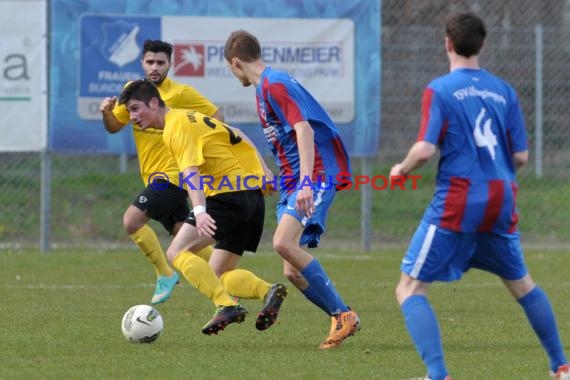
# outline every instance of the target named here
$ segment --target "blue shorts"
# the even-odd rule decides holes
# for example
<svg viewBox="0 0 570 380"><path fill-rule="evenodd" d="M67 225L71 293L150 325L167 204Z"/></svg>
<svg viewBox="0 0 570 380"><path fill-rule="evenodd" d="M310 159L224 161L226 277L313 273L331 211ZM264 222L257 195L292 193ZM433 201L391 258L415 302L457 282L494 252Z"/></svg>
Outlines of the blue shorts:
<svg viewBox="0 0 570 380"><path fill-rule="evenodd" d="M288 194L285 192L280 193L280 199L276 206L277 218L278 224L284 214L288 214L296 218L304 227L299 244L301 247L306 245L310 248L316 248L320 241L320 237L325 230L328 211L334 200L336 193L336 187L322 185L324 187L318 190L316 184L313 195L315 210L313 214L310 218L298 214L295 208L298 190Z"/></svg>
<svg viewBox="0 0 570 380"><path fill-rule="evenodd" d="M440 228L422 221L416 230L401 264L401 271L423 282L444 281L452 281L459 280L465 272L472 268L476 268L487 271L507 280L519 280L528 273L526 266L518 232L509 234L485 233L459 233Z"/></svg>

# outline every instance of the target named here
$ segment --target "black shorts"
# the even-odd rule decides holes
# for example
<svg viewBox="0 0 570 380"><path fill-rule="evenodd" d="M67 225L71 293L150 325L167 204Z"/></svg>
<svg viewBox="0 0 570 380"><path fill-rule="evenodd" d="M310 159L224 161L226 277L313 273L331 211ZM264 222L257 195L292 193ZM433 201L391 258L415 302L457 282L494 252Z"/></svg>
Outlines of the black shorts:
<svg viewBox="0 0 570 380"><path fill-rule="evenodd" d="M244 251L256 252L262 235L265 215L265 201L262 193L258 190L248 190L244 191L230 192L206 198L206 206L207 212L216 222L217 229L213 238L216 240L215 248L225 250L241 256ZM195 226L194 212L190 212L190 216L185 222Z"/></svg>
<svg viewBox="0 0 570 380"><path fill-rule="evenodd" d="M163 189L152 189L149 185L139 194L132 204L140 210L146 213L147 216L161 223L167 231L171 234L176 223L183 221L187 218L190 212L188 201L188 196L187 191L173 184L169 184Z"/></svg>

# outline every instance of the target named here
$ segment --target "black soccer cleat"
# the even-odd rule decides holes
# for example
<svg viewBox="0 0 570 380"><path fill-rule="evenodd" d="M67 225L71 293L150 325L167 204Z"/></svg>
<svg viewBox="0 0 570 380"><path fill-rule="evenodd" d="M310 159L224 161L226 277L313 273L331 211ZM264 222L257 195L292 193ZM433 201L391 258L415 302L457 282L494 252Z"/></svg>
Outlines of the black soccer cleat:
<svg viewBox="0 0 570 380"><path fill-rule="evenodd" d="M282 304L287 295L287 287L283 284L277 283L272 285L268 292L264 298L264 308L258 313L256 321L256 328L261 331L266 330L274 324L278 316L279 311Z"/></svg>
<svg viewBox="0 0 570 380"><path fill-rule="evenodd" d="M224 330L226 326L232 323L242 323L248 313L246 309L242 306L238 304L234 306L222 306L218 307L215 313L213 318L202 328L202 332L207 335L217 334L220 331Z"/></svg>

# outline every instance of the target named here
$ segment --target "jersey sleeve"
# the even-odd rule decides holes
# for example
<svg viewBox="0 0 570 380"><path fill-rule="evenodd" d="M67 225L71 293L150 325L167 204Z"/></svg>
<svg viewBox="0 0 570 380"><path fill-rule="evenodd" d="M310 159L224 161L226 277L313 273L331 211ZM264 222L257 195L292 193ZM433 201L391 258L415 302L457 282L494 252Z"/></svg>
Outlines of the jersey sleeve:
<svg viewBox="0 0 570 380"><path fill-rule="evenodd" d="M164 143L170 150L176 161L180 171L182 171L191 166L201 166L205 161L203 154L203 141L193 131L193 126L185 119L178 119L164 130L163 139Z"/></svg>
<svg viewBox="0 0 570 380"><path fill-rule="evenodd" d="M304 112L305 107L301 103L301 96L297 93L297 89L295 86L287 85L281 82L271 83L269 87L269 101L273 109L280 119L286 131L289 132L296 123L308 120Z"/></svg>
<svg viewBox="0 0 570 380"><path fill-rule="evenodd" d="M424 91L422 99L421 110L421 118L417 141L425 141L437 145L444 123L444 114L441 100L434 89L428 86Z"/></svg>
<svg viewBox="0 0 570 380"><path fill-rule="evenodd" d="M507 127L507 131L509 139L509 145L512 149L512 153L522 152L528 149L528 141L524 123L524 119L518 99L518 97L514 96L514 101L510 101L510 108L508 114Z"/></svg>
<svg viewBox="0 0 570 380"><path fill-rule="evenodd" d="M113 114L118 121L122 124L125 125L130 123L130 115L125 104L118 104L118 99L117 101L114 108L113 109ZM128 81L123 87L123 91L129 84L133 81Z"/></svg>
<svg viewBox="0 0 570 380"><path fill-rule="evenodd" d="M178 108L186 109L190 110L194 110L204 114L208 116L213 116L218 109L211 101L194 88L186 85L182 89L181 104L172 105Z"/></svg>
<svg viewBox="0 0 570 380"><path fill-rule="evenodd" d="M114 108L113 109L113 114L118 121L122 124L124 125L129 124L130 120L130 115L125 105L123 104L116 104Z"/></svg>

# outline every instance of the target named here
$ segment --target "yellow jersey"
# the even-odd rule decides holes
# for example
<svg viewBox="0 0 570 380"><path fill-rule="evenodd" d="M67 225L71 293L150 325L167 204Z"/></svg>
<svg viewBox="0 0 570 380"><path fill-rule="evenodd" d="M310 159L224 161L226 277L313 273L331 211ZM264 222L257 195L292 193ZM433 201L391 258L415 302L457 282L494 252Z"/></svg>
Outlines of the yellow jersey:
<svg viewBox="0 0 570 380"><path fill-rule="evenodd" d="M264 173L256 149L246 141L241 139L235 132L224 123L198 112L178 109L170 109L165 116L165 124L163 136L164 145L169 148L177 163L180 173L190 166L195 166L199 168L201 179L200 189L208 196L235 191L249 190L262 187Z"/></svg>
<svg viewBox="0 0 570 380"><path fill-rule="evenodd" d="M179 185L178 178L178 167L174 159L167 148L163 145L162 138L163 130L149 128L143 131L138 126L133 124L132 126L134 139L138 155L140 171L141 177L145 186L148 185L148 179L151 174L159 172L165 173L169 177L169 182L177 186ZM217 107L195 89L188 85L178 83L167 77L157 88L167 107L195 110L211 116L217 111ZM116 105L113 111L114 115L119 122L125 125L130 122L130 118L129 113L125 105Z"/></svg>

